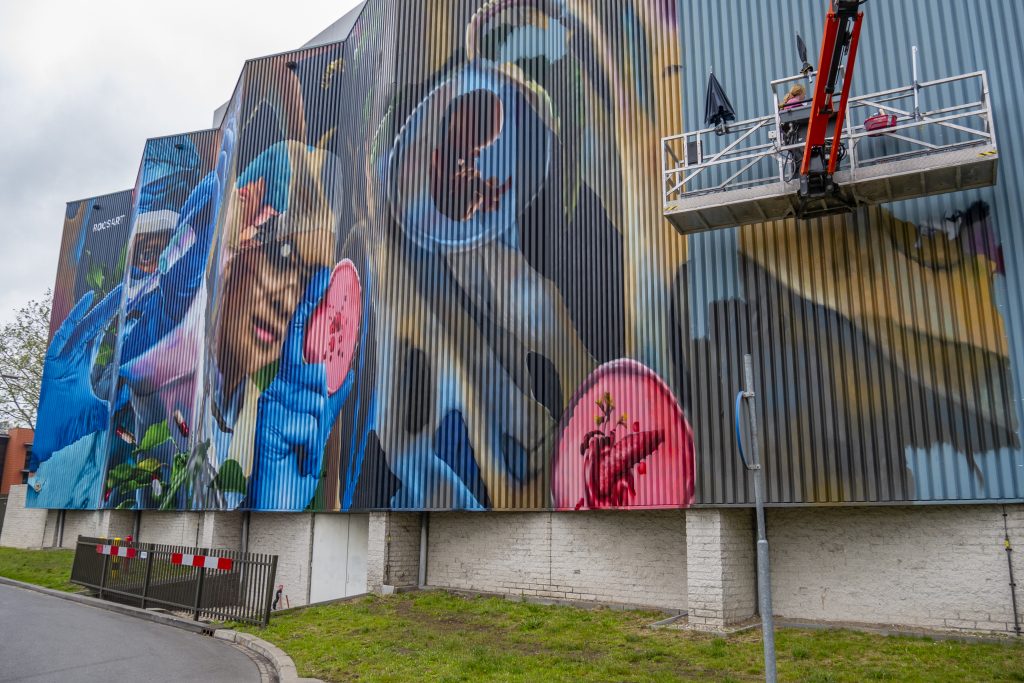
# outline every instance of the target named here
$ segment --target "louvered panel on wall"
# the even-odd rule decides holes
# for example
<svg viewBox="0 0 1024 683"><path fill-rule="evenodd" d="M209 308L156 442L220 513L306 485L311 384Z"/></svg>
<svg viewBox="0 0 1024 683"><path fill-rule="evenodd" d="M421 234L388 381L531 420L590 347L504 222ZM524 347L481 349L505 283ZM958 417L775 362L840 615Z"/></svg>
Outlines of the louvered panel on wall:
<svg viewBox="0 0 1024 683"><path fill-rule="evenodd" d="M116 334L115 320L120 300L119 285L124 265L130 225L132 193L131 189L67 203L50 323L50 345L46 357L33 448L27 467L31 477L26 506L46 508L95 508L101 501L100 479L103 467L107 433L105 414L97 409L98 397L105 397L116 378L116 363L112 363ZM76 420L71 403L81 403L84 415Z"/></svg>
<svg viewBox="0 0 1024 683"><path fill-rule="evenodd" d="M179 507L184 499L180 474L189 453L189 436L197 420L193 408L203 383L200 369L205 333L202 314L206 298L205 273L214 237L220 194L215 172L220 145L220 131L206 130L151 139L146 141L135 188L130 235L126 252L114 363L120 372L108 395L110 418L107 457L102 475L103 505L115 509L165 509Z"/></svg>
<svg viewBox="0 0 1024 683"><path fill-rule="evenodd" d="M1024 66L1024 56L1013 35L1024 19L1019 3L977 3L874 0L866 5L853 96L911 84L911 47L919 46L921 81L987 69L1000 155L997 187L883 206L849 216L805 222L750 226L689 237L690 377L700 504L731 504L752 502L751 481L742 475L735 446L733 397L742 384L742 354L752 353L770 501L782 504L926 501L1014 500L1024 495L1024 456L1020 445L1021 368L1024 361L1021 232L1024 211L1017 189L1024 178L1021 141L1016 133L1022 109L1016 77ZM703 127L703 100L708 71L715 70L742 120L771 112L770 80L797 73L796 31L807 41L812 61L817 56L826 2L764 4L750 0L680 2L685 69L685 131ZM956 211L963 212L958 226L945 219ZM924 100L924 110L942 104Z"/></svg>
<svg viewBox="0 0 1024 683"><path fill-rule="evenodd" d="M992 189L864 210L849 217L753 226L681 238L661 216L659 139L701 126L706 75L712 66L744 119L770 110L769 80L798 70L792 34L799 29L815 54L825 2L770 7L753 0L369 1L344 41L248 61L218 129L150 141L136 193L135 231L124 277L85 269L92 281L125 282L116 368L90 379L111 410L109 466L87 472L95 499L66 506L271 510L618 509L750 503L752 491L736 455L733 407L745 351L753 354L770 498L779 505L1020 499L1024 474L1019 438L1022 347L1020 224L1020 143L1013 134L1020 107L1012 78L1024 65L1008 34L1022 19L1014 3L964 6L951 1L869 2L854 93L864 93L910 82L910 45L920 45L924 79L988 68L1000 141L1000 184ZM81 267L64 255L54 308L65 315L77 297ZM67 458L57 477L72 481L92 459Z"/></svg>

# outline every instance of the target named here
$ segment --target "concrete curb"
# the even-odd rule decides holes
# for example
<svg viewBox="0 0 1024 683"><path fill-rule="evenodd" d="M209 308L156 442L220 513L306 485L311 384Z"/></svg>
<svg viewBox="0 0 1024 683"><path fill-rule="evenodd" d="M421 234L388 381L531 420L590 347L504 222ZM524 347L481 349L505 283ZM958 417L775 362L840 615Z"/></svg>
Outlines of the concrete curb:
<svg viewBox="0 0 1024 683"><path fill-rule="evenodd" d="M194 621L168 614L111 602L83 594L60 591L18 581L0 576L0 584L29 590L53 597L70 601L176 628L214 637L226 641L260 656L268 662L276 675L276 679L282 683L324 683L318 679L300 678L293 661L285 652L270 643L250 634L224 629L219 629L209 624Z"/></svg>
<svg viewBox="0 0 1024 683"><path fill-rule="evenodd" d="M213 638L227 641L254 652L269 660L276 671L281 683L324 683L319 679L299 677L293 661L283 650L268 642L250 634L226 629L218 629L213 632Z"/></svg>

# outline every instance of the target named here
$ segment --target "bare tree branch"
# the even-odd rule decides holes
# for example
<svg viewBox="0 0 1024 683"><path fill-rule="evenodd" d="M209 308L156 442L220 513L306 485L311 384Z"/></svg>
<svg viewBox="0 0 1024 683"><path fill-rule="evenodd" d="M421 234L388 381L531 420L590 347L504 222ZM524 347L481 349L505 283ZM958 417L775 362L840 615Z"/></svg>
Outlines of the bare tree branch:
<svg viewBox="0 0 1024 683"><path fill-rule="evenodd" d="M48 342L52 293L48 290L43 299L29 301L16 311L14 319L0 327L0 420L12 423L12 426L28 426L34 428L41 384L43 365Z"/></svg>

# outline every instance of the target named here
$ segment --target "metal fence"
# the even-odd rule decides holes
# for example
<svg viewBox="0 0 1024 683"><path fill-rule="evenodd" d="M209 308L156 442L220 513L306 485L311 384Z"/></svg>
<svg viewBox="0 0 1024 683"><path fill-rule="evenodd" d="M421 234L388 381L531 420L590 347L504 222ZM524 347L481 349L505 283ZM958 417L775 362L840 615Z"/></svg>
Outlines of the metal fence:
<svg viewBox="0 0 1024 683"><path fill-rule="evenodd" d="M266 626L269 620L278 556L162 544L128 543L118 540L79 536L70 581L97 591L99 597L145 608L158 607L189 615L194 619L231 620Z"/></svg>

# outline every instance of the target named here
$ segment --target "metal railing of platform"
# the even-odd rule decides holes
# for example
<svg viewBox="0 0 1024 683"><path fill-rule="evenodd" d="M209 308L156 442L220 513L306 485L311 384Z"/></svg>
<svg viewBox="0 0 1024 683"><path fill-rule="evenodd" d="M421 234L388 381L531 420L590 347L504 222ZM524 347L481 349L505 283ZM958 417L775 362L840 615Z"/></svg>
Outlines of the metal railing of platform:
<svg viewBox="0 0 1024 683"><path fill-rule="evenodd" d="M843 142L845 157L839 169L855 176L858 169L974 146L996 148L987 73L978 71L850 98L844 120ZM780 108L778 88L803 79L802 75L771 81L775 106L773 114L729 124L725 133L708 128L664 138L662 142L662 195L666 208L681 199L697 195L776 184L785 185L796 180L805 145L798 125L792 122L794 110ZM880 128L867 127L865 122L882 116L891 122ZM922 110L921 103L927 100L934 108Z"/></svg>

